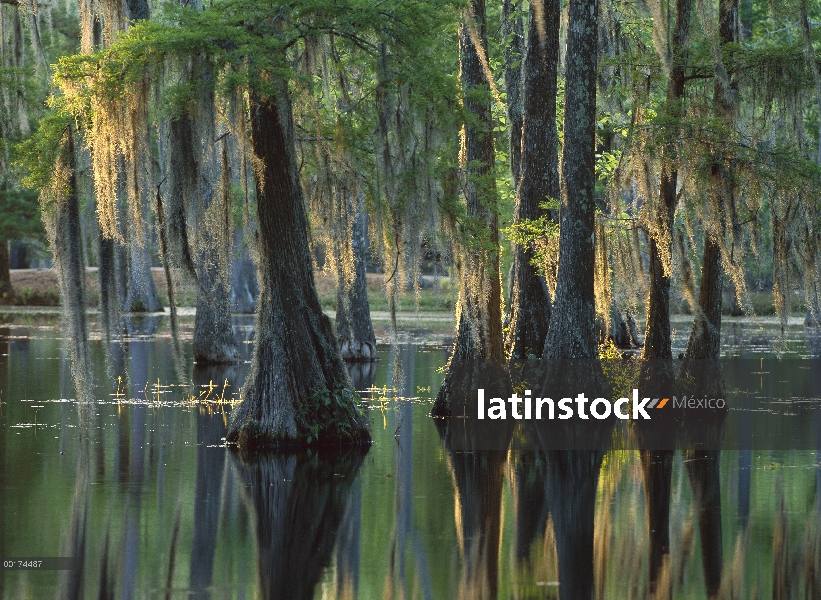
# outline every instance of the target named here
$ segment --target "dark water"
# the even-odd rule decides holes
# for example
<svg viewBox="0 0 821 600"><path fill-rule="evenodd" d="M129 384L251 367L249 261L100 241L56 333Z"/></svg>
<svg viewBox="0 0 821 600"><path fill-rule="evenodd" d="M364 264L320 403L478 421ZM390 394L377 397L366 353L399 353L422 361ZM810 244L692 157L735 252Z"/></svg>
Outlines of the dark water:
<svg viewBox="0 0 821 600"><path fill-rule="evenodd" d="M98 387L95 405L74 403L70 367L61 347L59 321L31 316L0 328L0 558L76 556L80 561L77 571L0 571L0 598L92 597L143 598L555 598L560 597L647 598L651 588L672 589L675 598L802 597L819 590L821 551L821 466L815 451L726 451L710 454L610 451L602 455L535 452L483 454L454 451L428 414L447 357L448 333L405 332L397 346L381 346L378 366L353 374L366 395L374 442L369 451L269 456L246 462L220 445L246 366L194 371L189 358L175 362L166 319L130 321L128 339L107 355L100 340L93 341ZM778 343L776 326L725 323L725 353L749 358L777 353L804 359L814 353L802 327L791 327ZM236 321L236 335L250 354L251 319ZM677 326L676 347L683 351L687 326Z"/></svg>

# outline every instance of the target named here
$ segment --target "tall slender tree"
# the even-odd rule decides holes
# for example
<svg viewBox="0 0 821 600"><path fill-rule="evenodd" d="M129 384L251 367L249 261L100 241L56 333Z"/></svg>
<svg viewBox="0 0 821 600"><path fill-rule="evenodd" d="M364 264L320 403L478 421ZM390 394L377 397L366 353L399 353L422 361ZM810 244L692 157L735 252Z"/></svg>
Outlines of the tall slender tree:
<svg viewBox="0 0 821 600"><path fill-rule="evenodd" d="M598 49L597 26L598 0L570 0L565 72L566 76L564 134L564 148L562 158L563 185L560 212L560 247L555 300L544 351L545 358L553 359L576 358L598 358L598 353L594 330L595 306L594 286L595 168L596 100L597 56Z"/></svg>
<svg viewBox="0 0 821 600"><path fill-rule="evenodd" d="M459 240L462 246L456 257L456 266L459 277L459 303L457 309L456 337L444 380L433 409L433 414L447 414L450 397L463 397L474 389L477 365L484 361L502 362L504 356L501 317L501 287L499 267L498 203L494 171L495 156L492 133L485 5L484 0L471 0L465 11L459 32L460 78L467 123L463 127L461 160L464 173L463 187L466 206L465 221L457 225Z"/></svg>
<svg viewBox="0 0 821 600"><path fill-rule="evenodd" d="M532 0L530 4L527 49L524 61L523 126L521 177L517 181L514 225L525 220L536 220L547 217L547 212L540 205L550 199L557 200L559 196L558 151L558 137L556 125L556 108L560 13L559 0ZM515 249L510 307L511 314L508 326L506 349L511 359L524 359L530 354L539 354L543 348L550 318L550 297L545 283L534 265L532 248L518 244Z"/></svg>

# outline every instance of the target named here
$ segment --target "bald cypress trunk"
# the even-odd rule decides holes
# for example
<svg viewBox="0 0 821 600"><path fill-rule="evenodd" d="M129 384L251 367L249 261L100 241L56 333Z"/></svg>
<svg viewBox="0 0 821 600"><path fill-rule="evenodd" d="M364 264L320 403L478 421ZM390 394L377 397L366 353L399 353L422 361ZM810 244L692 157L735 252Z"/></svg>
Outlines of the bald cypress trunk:
<svg viewBox="0 0 821 600"><path fill-rule="evenodd" d="M549 198L557 199L559 195L558 156L558 138L556 126L556 107L560 6L559 0L531 0L527 52L524 63L524 105L522 159L522 174L517 187L514 223L536 219L547 214L539 205ZM543 348L550 318L550 298L545 284L532 263L533 257L532 249L524 246L515 246L512 287L510 305L511 314L506 342L506 348L511 359L524 359L530 354L539 354Z"/></svg>
<svg viewBox="0 0 821 600"><path fill-rule="evenodd" d="M648 359L672 359L670 317L670 299L673 223L677 195L678 161L676 147L679 138L677 129L673 128L668 135L669 143L662 148L661 162L662 166L656 217L656 233L649 237L650 279L647 324L642 357ZM672 42L672 63L666 91L667 111L673 123L682 116L685 87L685 69L691 17L692 0L676 0L676 19Z"/></svg>
<svg viewBox="0 0 821 600"><path fill-rule="evenodd" d="M367 235L367 215L364 210L363 202L360 202L351 230L351 241L355 261L353 281L347 284L340 268L338 275L337 290L336 335L343 359L350 361L378 361L376 350L376 339L371 319L368 297L366 271L366 258L368 246ZM348 209L351 213L354 209L348 191L345 191Z"/></svg>
<svg viewBox="0 0 821 600"><path fill-rule="evenodd" d="M598 0L570 0L566 63L566 81L564 135L564 150L562 160L563 188L560 215L560 245L556 295L544 352L546 359L598 357L594 331L595 301L594 297L595 153L597 54L598 49L597 26Z"/></svg>
<svg viewBox="0 0 821 600"><path fill-rule="evenodd" d="M68 172L64 190L50 205L46 220L51 239L50 241L58 272L63 310L64 327L67 334L72 360L72 367L77 396L84 399L86 395L91 393L92 378L88 353L88 342L85 295L85 272L82 254L80 215L75 172L76 168L76 150L73 133L69 127L63 137L61 150L54 172Z"/></svg>
<svg viewBox="0 0 821 600"><path fill-rule="evenodd" d="M493 126L490 111L490 88L483 68L480 52L487 58L487 40L484 0L471 0L470 8L465 14L465 20L459 27L460 76L465 106L471 117L464 127L463 162L465 173L464 190L468 223L461 226L460 236L464 244L456 258L456 268L459 275L459 304L457 311L456 337L444 380L431 414L443 416L450 414L449 400L464 401L480 387L483 380L496 380L503 372L504 350L502 336L502 288L499 276L499 219L494 172Z"/></svg>
<svg viewBox="0 0 821 600"><path fill-rule="evenodd" d="M524 35L522 19L517 0L504 0L502 7L502 31L505 42L504 51L506 102L509 138L509 161L514 189L518 187L521 175L522 136L523 132L522 80L524 52Z"/></svg>
<svg viewBox="0 0 821 600"><path fill-rule="evenodd" d="M720 366L717 362L720 355L723 269L719 237L725 234L726 211L734 209L735 180L730 166L724 157L720 157L712 166L710 175L715 191L713 210L721 223L712 230L706 231L702 266L702 277L699 290L699 303L681 370L682 375L693 382L697 394L723 397L724 385ZM716 115L722 118L728 128L734 127L738 111L738 85L726 71L722 61L718 60L714 85L713 107ZM721 0L719 6L719 39L721 47L737 41L739 28L738 17L738 0ZM709 360L708 369L697 361Z"/></svg>
<svg viewBox="0 0 821 600"><path fill-rule="evenodd" d="M448 401L452 398L464 398L468 392L475 392L477 378L488 374L487 360L499 366L504 358L501 317L501 286L499 270L498 208L494 172L495 157L493 144L489 86L482 64L481 52L487 58L487 38L484 0L472 0L459 31L460 73L465 108L471 116L464 128L464 190L468 223L461 225L465 246L456 258L460 284L457 332L446 375L432 412L436 415L449 415Z"/></svg>
<svg viewBox="0 0 821 600"><path fill-rule="evenodd" d="M369 442L370 438L365 419L354 400L349 379L334 337L331 322L322 311L314 284L308 240L308 222L297 171L293 134L291 102L284 85L280 84L276 95L269 98L251 94L252 148L261 165L261 170L255 170L259 227L259 273L260 292L255 345L251 368L242 392L242 402L235 411L227 439L244 448L297 445L308 443L332 444Z"/></svg>
<svg viewBox="0 0 821 600"><path fill-rule="evenodd" d="M206 226L198 228L200 237L197 270L199 284L193 345L194 359L198 364L212 364L236 362L240 360L239 351L234 337L231 316L231 294L230 265L231 237L233 232L231 187L232 177L226 142L222 143L222 159L220 164L221 180L217 194L212 185L203 195L203 212L211 210L217 215L213 220L217 229L213 230Z"/></svg>

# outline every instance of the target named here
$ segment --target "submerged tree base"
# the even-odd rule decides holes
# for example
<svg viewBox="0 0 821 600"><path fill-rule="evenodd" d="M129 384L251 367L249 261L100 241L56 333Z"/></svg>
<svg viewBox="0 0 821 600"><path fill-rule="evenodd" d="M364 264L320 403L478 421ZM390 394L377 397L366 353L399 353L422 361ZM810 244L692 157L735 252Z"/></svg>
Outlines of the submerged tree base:
<svg viewBox="0 0 821 600"><path fill-rule="evenodd" d="M512 387L506 366L499 361L478 359L460 360L452 359L449 365L446 377L440 389L430 415L436 417L447 417L463 414L469 407L474 407L478 389L485 389L487 394L497 397L509 397L512 392ZM475 408L471 408L471 415Z"/></svg>

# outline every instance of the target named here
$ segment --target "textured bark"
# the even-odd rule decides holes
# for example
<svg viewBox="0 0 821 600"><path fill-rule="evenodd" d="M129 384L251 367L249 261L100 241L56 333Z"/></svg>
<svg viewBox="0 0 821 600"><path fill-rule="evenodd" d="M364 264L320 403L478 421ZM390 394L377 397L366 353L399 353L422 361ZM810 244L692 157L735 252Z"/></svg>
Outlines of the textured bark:
<svg viewBox="0 0 821 600"><path fill-rule="evenodd" d="M140 243L127 234L128 240L128 247L126 259L128 274L124 304L124 310L128 312L160 312L163 308L151 272L151 259L149 250L145 241Z"/></svg>
<svg viewBox="0 0 821 600"><path fill-rule="evenodd" d="M519 12L518 0L504 0L502 7L502 33L504 41L504 73L509 139L509 161L514 189L518 187L521 175L522 131L523 133L522 81L524 50L524 41L522 17Z"/></svg>
<svg viewBox="0 0 821 600"><path fill-rule="evenodd" d="M256 177L259 230L259 270L260 292L255 345L251 368L242 392L243 401L235 411L227 439L242 447L295 445L316 442L321 444L362 443L370 440L365 419L350 393L351 384L333 334L331 322L322 311L314 284L308 240L308 223L296 165L290 99L283 85L278 85L277 95L272 97L251 96L252 147L262 166ZM317 394L324 390L331 392L335 397L330 406L321 406Z"/></svg>
<svg viewBox="0 0 821 600"><path fill-rule="evenodd" d="M558 137L556 127L556 107L560 4L559 0L532 0L530 6L527 52L524 63L524 109L522 159L522 174L517 188L514 224L526 219L537 219L547 213L538 206L549 197L557 199L559 195L558 156ZM539 354L544 347L550 319L550 298L545 284L532 264L533 254L530 248L516 245L514 253L510 314L506 346L510 359L525 359L530 354Z"/></svg>
<svg viewBox="0 0 821 600"><path fill-rule="evenodd" d="M194 361L198 364L215 364L236 362L240 360L239 351L233 333L230 308L230 293L227 282L224 282L217 266L210 262L207 257L202 257L198 276L202 289L198 290L193 346ZM205 294L204 290L209 290L210 296Z"/></svg>
<svg viewBox="0 0 821 600"><path fill-rule="evenodd" d="M467 390L475 390L474 378L478 373L470 366L486 360L501 363L504 357L501 316L501 286L499 268L498 210L494 172L495 157L493 144L489 86L481 63L480 52L487 57L487 42L484 0L472 0L459 31L460 76L464 97L464 105L471 117L464 127L464 166L466 173L464 188L468 220L478 229L474 234L484 237L484 248L464 248L457 258L457 268L460 284L457 332L446 375L433 409L433 414L446 414L448 401L452 394L462 398Z"/></svg>
<svg viewBox="0 0 821 600"><path fill-rule="evenodd" d="M64 194L55 201L52 209L51 243L59 276L65 331L69 340L75 388L79 399L86 400L93 390L91 367L88 354L88 342L85 295L85 272L82 254L80 223L80 215L75 173L76 167L75 145L72 130L68 129L64 135L61 151L55 171L60 172L64 169L69 172Z"/></svg>
<svg viewBox="0 0 821 600"><path fill-rule="evenodd" d="M354 220L351 235L351 242L355 259L355 273L353 282L347 285L340 271L338 278L337 289L336 336L343 358L347 361L378 361L376 350L376 339L371 320L365 266L368 247L367 232L367 216L361 203ZM348 210L353 211L353 204L348 197Z"/></svg>
<svg viewBox="0 0 821 600"><path fill-rule="evenodd" d="M100 302L99 306L103 331L107 341L111 340L112 331L119 330L119 318L123 295L121 283L125 281L125 275L119 272L120 262L117 258L117 249L116 242L111 238L105 238L101 230L98 230L98 251L99 259L98 278L100 289Z"/></svg>
<svg viewBox="0 0 821 600"><path fill-rule="evenodd" d="M665 273L663 256L668 257L668 263L672 261L672 251L673 221L677 196L678 162L676 148L678 141L678 130L672 129L669 134L669 143L663 146L661 152L661 173L659 193L656 210L656 234L649 236L649 292L646 330L642 357L646 359L672 359L670 317L670 307L671 263ZM668 116L674 121L682 116L685 87L685 69L691 17L692 0L676 0L676 19L672 39L671 55L672 59L666 94Z"/></svg>
<svg viewBox="0 0 821 600"><path fill-rule="evenodd" d="M693 381L695 394L723 397L724 383L720 365L717 361L720 355L722 291L723 272L720 244L716 237L724 234L725 210L732 210L734 205L735 183L731 168L723 162L717 162L712 165L711 176L715 193L713 201L721 222L720 231L707 231L702 262L702 277L699 290L699 306L697 310L680 373L687 380ZM726 126L733 128L738 112L738 84L727 74L721 61L716 66L713 103L715 113L725 121ZM719 34L721 47L738 40L738 0L719 0Z"/></svg>
<svg viewBox="0 0 821 600"><path fill-rule="evenodd" d="M594 191L595 173L596 83L598 42L597 31L598 0L571 0L569 6L569 18L566 63L566 82L564 136L564 150L562 160L563 188L560 216L560 245L556 295L544 352L545 358L593 358L598 356L594 330L595 307L594 288L594 242L595 208Z"/></svg>
<svg viewBox="0 0 821 600"><path fill-rule="evenodd" d="M220 195L216 197L214 186L208 185L202 196L203 212L215 208L218 215L215 219L216 231L207 226L199 228L199 246L197 270L199 285L193 346L194 360L199 364L236 362L240 360L239 352L233 333L230 308L231 304L229 269L230 245L232 230L231 170L226 146L223 142L222 150ZM208 101L213 103L213 97Z"/></svg>

